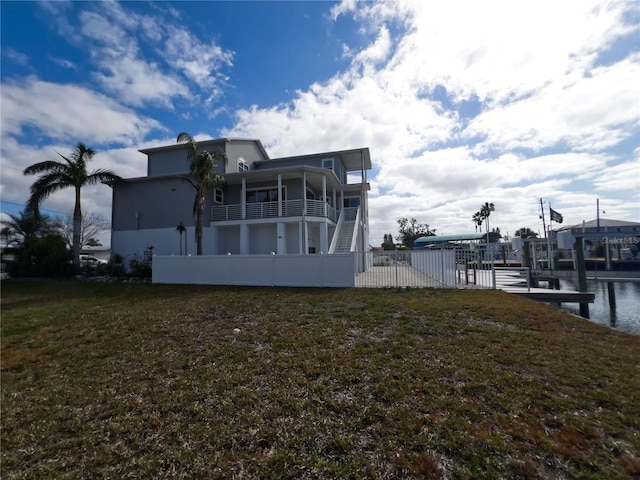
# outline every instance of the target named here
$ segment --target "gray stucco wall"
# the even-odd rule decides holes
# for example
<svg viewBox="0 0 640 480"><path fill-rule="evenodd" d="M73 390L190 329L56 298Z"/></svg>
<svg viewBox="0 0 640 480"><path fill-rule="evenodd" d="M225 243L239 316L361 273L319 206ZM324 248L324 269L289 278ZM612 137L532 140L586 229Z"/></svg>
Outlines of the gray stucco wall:
<svg viewBox="0 0 640 480"><path fill-rule="evenodd" d="M249 226L249 254L268 254L277 251L277 239L276 224L257 224Z"/></svg>
<svg viewBox="0 0 640 480"><path fill-rule="evenodd" d="M240 226L228 226L226 227L217 227L217 251L213 254L223 255L229 253L236 254L240 253Z"/></svg>
<svg viewBox="0 0 640 480"><path fill-rule="evenodd" d="M286 254L297 254L301 253L299 250L299 239L300 231L298 223L287 223L285 227L286 243Z"/></svg>
<svg viewBox="0 0 640 480"><path fill-rule="evenodd" d="M114 187L112 218L113 230L136 230L172 227L176 228L181 220L185 226L194 226L193 207L195 195L195 190L189 183L178 178L153 178L145 181L127 182L120 183ZM207 195L203 220L203 226L209 226L212 196L211 190Z"/></svg>
<svg viewBox="0 0 640 480"><path fill-rule="evenodd" d="M227 174L228 173L238 172L237 164L238 158L242 157L247 163L251 169L253 169L252 164L257 160L264 160L266 159L263 154L254 141L234 140L226 144L226 151L228 159L229 160L226 169Z"/></svg>
<svg viewBox="0 0 640 480"><path fill-rule="evenodd" d="M158 176L189 173L189 165L187 159L186 147L183 148L179 148L153 152L148 155L147 170L147 177ZM209 145L204 150L211 151L217 149L225 151L225 144L221 142ZM217 166L218 173L225 174L225 167L222 161Z"/></svg>
<svg viewBox="0 0 640 480"><path fill-rule="evenodd" d="M167 151L157 152L148 155L147 170L147 176L159 176L173 174L183 174L188 173L189 169L186 157L186 150L171 150Z"/></svg>

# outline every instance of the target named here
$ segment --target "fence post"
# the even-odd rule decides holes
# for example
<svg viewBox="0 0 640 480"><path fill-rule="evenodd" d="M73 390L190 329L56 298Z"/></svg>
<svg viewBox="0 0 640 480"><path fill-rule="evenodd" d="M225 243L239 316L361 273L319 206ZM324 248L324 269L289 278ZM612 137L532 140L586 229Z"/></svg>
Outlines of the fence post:
<svg viewBox="0 0 640 480"><path fill-rule="evenodd" d="M396 250L395 254L397 254L394 256L395 270L395 286L397 289L398 285L398 261L397 257L398 253Z"/></svg>
<svg viewBox="0 0 640 480"><path fill-rule="evenodd" d="M496 289L496 280L495 259L495 254L492 246L491 251L491 261L492 279L493 289ZM487 249L489 249L489 245L487 245Z"/></svg>

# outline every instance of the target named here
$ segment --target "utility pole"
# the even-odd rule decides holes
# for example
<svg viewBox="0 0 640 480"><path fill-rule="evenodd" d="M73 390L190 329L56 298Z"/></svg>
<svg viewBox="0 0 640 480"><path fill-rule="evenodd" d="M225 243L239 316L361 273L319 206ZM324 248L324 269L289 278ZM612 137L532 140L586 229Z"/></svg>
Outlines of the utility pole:
<svg viewBox="0 0 640 480"><path fill-rule="evenodd" d="M545 239L547 236L547 232L545 220L543 204L543 200L544 199L540 198L540 202L541 214L540 218L542 219L543 223L543 229L545 233Z"/></svg>

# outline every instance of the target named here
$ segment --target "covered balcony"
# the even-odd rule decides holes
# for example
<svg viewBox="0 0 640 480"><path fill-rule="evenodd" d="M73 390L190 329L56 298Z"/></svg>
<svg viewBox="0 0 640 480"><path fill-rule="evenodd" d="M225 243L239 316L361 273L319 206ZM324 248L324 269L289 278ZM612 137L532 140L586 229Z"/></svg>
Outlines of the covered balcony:
<svg viewBox="0 0 640 480"><path fill-rule="evenodd" d="M262 219L284 217L295 217L310 216L327 218L333 222L337 222L339 212L328 203L322 200L302 199L295 200L273 201L268 202L254 203L237 204L225 205L214 205L211 210L211 221L215 222L228 221L235 221L249 219Z"/></svg>

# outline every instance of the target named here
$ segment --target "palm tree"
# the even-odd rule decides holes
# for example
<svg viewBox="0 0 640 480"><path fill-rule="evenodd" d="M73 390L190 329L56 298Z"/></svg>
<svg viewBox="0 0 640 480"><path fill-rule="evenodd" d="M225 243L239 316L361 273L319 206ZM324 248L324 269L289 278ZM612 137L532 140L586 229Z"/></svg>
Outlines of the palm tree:
<svg viewBox="0 0 640 480"><path fill-rule="evenodd" d="M480 213L482 216L486 221L486 228L487 234L489 231L489 217L491 213L491 212L495 211L495 207L493 203L485 202L485 203L481 208Z"/></svg>
<svg viewBox="0 0 640 480"><path fill-rule="evenodd" d="M537 232L535 232L529 228L527 227L522 227L516 231L514 235L517 237L526 238L537 238L538 236Z"/></svg>
<svg viewBox="0 0 640 480"><path fill-rule="evenodd" d="M54 227L49 217L36 212L23 211L18 215L7 214L9 218L1 221L2 227L2 233L5 237L7 245L15 243L27 249L34 239L43 237L48 233L52 232Z"/></svg>
<svg viewBox="0 0 640 480"><path fill-rule="evenodd" d="M185 132L181 132L177 138L177 143L185 143L187 147L187 160L189 164L190 176L183 177L196 189L193 211L195 219L195 224L197 251L196 255L202 255L202 220L205 204L207 189L221 186L224 182L224 177L216 171L218 161L227 162L227 156L222 150L207 151L202 149L191 135Z"/></svg>
<svg viewBox="0 0 640 480"><path fill-rule="evenodd" d="M106 183L119 181L120 177L111 171L102 169L96 170L90 173L87 172L87 162L92 159L95 154L94 150L86 147L84 143L79 142L74 149L69 157L58 154L65 162L51 160L37 163L28 167L24 170L24 175L44 174L31 185L31 193L26 209L37 214L40 205L48 196L57 191L72 186L75 190L75 204L73 218L73 261L75 266L79 267L80 242L82 221L81 200L81 188L86 185L94 185L98 183Z"/></svg>
<svg viewBox="0 0 640 480"><path fill-rule="evenodd" d="M185 232L186 232L186 228L181 220L180 222L176 228L176 231L178 231L180 235L180 241L179 246L180 244L180 255L182 255L182 237ZM186 234L185 237L185 254L187 253L186 248Z"/></svg>
<svg viewBox="0 0 640 480"><path fill-rule="evenodd" d="M484 219L480 211L473 214L472 219L473 223L474 221L476 232L477 232L479 227L481 227Z"/></svg>
<svg viewBox="0 0 640 480"><path fill-rule="evenodd" d="M8 246L9 242L9 238L12 234L12 231L10 227L6 226L0 230L0 236L4 237L4 247Z"/></svg>

